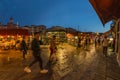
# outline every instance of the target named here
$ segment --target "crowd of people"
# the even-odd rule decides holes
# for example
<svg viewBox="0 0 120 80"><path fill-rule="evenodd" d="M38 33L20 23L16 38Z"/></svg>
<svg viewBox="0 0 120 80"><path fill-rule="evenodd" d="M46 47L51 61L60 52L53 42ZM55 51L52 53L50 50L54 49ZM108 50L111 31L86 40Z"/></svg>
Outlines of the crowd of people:
<svg viewBox="0 0 120 80"><path fill-rule="evenodd" d="M94 44L95 46L95 48L100 47L102 46L103 48L103 54L104 52L105 56L107 56L106 53L108 52L108 48L111 48L113 53L115 50L115 38L109 38L111 37L104 35L100 35L102 36L95 36L94 38L89 36L83 37L79 37L78 35L77 48L77 49L82 47L86 50L90 49L89 48L89 45Z"/></svg>
<svg viewBox="0 0 120 80"><path fill-rule="evenodd" d="M23 60L26 60L26 56L28 52L29 49L32 50L32 54L34 58L34 59L29 65L24 68L24 71L28 73L32 72L31 71L31 69L30 69L34 64L38 62L39 64L40 69L40 73L46 73L49 71L45 69L44 69L43 65L43 61L41 57L41 47L40 49L41 41L39 40L40 38L40 34L39 32L35 32L34 34L34 38L32 40L29 44L29 46L25 39L25 36L24 36L19 40L11 40L12 43L11 44L10 48L17 48L18 43L19 44L19 48L18 49L22 52L23 56L22 55ZM93 38L93 37L88 36L82 37L78 36L78 39L76 48L78 49L82 47L83 48L85 49L83 50L89 50L89 47L92 43L93 45L94 43L95 47L103 46L103 53L106 57L107 55L108 47L111 45L113 49L114 52L115 48L115 39L113 39L111 44L109 44L110 39L106 36L97 36ZM49 45L50 54L48 62L51 63L54 61L54 55L55 55L57 50L56 37L54 34L50 40Z"/></svg>

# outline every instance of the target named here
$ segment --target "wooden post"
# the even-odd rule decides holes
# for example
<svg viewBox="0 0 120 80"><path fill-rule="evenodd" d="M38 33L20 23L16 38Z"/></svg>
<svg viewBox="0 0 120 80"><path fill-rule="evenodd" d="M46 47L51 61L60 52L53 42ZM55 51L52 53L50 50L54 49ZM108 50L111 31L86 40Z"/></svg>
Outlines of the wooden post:
<svg viewBox="0 0 120 80"><path fill-rule="evenodd" d="M116 45L116 49L117 57L117 61L120 67L120 49L119 51L120 45L120 19L117 20L116 31L116 39L117 37L116 41L117 39Z"/></svg>

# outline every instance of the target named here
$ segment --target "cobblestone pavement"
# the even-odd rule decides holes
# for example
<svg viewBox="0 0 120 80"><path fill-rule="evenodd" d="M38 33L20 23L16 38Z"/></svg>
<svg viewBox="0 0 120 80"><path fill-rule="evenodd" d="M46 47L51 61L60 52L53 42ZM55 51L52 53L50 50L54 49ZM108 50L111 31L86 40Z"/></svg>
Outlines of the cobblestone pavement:
<svg viewBox="0 0 120 80"><path fill-rule="evenodd" d="M40 74L38 64L36 64L31 68L32 72L28 74L23 71L24 67L28 65L33 59L30 50L29 53L27 56L27 60L26 61L22 60L22 54L20 51L16 50L0 51L0 80L120 80L120 68L117 63L116 60L116 56L113 54L107 54L110 55L106 58L102 53L102 48L100 47L95 48L92 44L89 48L89 50L84 50L83 48L77 49L74 47L70 45L66 44L63 45L59 45L58 48L57 54L56 56L58 60L56 64L52 65L48 63L49 54L49 50L48 47L44 46L42 46L42 54L41 54L43 59L45 68L49 70L50 71L46 74Z"/></svg>

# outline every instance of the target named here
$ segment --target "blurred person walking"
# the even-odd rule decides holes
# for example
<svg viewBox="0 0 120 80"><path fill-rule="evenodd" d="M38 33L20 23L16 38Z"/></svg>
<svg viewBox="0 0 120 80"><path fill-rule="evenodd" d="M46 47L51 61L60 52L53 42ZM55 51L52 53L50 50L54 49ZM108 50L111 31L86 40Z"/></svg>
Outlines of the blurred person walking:
<svg viewBox="0 0 120 80"><path fill-rule="evenodd" d="M107 52L108 44L108 40L106 36L105 36L103 40L103 53L107 58Z"/></svg>
<svg viewBox="0 0 120 80"><path fill-rule="evenodd" d="M51 40L50 43L50 55L49 62L53 62L53 61L55 58L56 53L55 55L57 49L56 40L56 36L54 35ZM57 59L56 58L56 60L57 60Z"/></svg>
<svg viewBox="0 0 120 80"><path fill-rule="evenodd" d="M35 64L37 62L39 62L40 72L41 73L47 73L49 71L43 68L43 62L41 56L40 42L39 40L40 34L39 32L35 32L34 35L35 38L32 40L31 46L32 52L34 59L35 60L31 62L29 66L25 67L24 71L28 73L32 72L31 71L30 67L34 66L32 65Z"/></svg>
<svg viewBox="0 0 120 80"><path fill-rule="evenodd" d="M28 49L27 45L25 41L25 38L24 35L20 44L21 47L20 48L21 52L22 50L23 56L24 61L26 58L25 56L27 55L27 51Z"/></svg>
<svg viewBox="0 0 120 80"><path fill-rule="evenodd" d="M81 39L82 38L78 37L77 48L75 49L79 49L81 47L80 43L81 45Z"/></svg>
<svg viewBox="0 0 120 80"><path fill-rule="evenodd" d="M90 39L88 35L85 39L85 50L88 51L90 50L88 50L90 43Z"/></svg>

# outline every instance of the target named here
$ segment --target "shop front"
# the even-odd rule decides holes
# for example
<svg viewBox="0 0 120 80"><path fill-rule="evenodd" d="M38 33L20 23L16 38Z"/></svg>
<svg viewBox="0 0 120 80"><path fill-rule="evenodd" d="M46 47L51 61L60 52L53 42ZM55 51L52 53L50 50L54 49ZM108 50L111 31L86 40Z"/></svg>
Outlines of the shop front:
<svg viewBox="0 0 120 80"><path fill-rule="evenodd" d="M13 48L16 44L16 42L20 40L20 37L21 39L24 35L26 38L27 39L29 35L29 31L25 29L0 29L0 45L1 49L8 49Z"/></svg>

